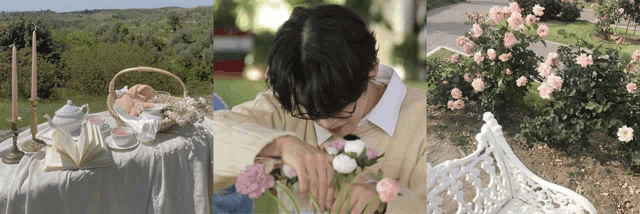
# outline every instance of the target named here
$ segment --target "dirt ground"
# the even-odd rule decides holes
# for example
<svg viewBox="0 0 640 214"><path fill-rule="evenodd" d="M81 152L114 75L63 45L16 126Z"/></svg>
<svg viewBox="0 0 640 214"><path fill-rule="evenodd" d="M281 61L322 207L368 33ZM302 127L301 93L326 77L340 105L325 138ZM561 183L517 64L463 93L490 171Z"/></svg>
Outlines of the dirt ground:
<svg viewBox="0 0 640 214"><path fill-rule="evenodd" d="M513 139L519 130L518 116L510 116L512 121L497 121L501 126L509 144L516 155L530 171L545 180L570 189L584 196L595 206L599 213L606 214L640 214L640 175L632 172L627 161L614 155L614 151L619 144L618 140L599 134L595 134L590 137L593 147L581 152L577 149L568 150L576 152L563 152L550 147L543 143L537 143L531 150L524 146L524 139ZM450 143L457 146L458 151L449 151L451 152L469 154L475 150L476 146L475 135L480 132L480 128L483 124L482 115L466 111L453 112L440 106L429 106L427 134L428 140L440 143Z"/></svg>

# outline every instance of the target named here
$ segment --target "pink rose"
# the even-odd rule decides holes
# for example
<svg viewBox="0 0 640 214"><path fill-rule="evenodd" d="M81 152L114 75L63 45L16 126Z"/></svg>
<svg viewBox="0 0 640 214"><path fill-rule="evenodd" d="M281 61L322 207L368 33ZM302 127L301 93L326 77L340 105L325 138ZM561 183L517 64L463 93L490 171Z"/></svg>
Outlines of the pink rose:
<svg viewBox="0 0 640 214"><path fill-rule="evenodd" d="M454 63L458 63L459 61L459 54L455 53L457 54L453 54L451 57L451 62Z"/></svg>
<svg viewBox="0 0 640 214"><path fill-rule="evenodd" d="M458 36L460 37L456 38L456 43L458 46L462 46L469 40L464 36Z"/></svg>
<svg viewBox="0 0 640 214"><path fill-rule="evenodd" d="M339 151L340 150L343 148L346 143L346 140L342 140L343 139L339 140L335 140L330 143L329 146Z"/></svg>
<svg viewBox="0 0 640 214"><path fill-rule="evenodd" d="M451 92L452 97L455 99L461 99L462 97L462 93L460 89L456 88L454 88Z"/></svg>
<svg viewBox="0 0 640 214"><path fill-rule="evenodd" d="M546 77L550 75L552 71L552 67L550 66L546 63L541 63L538 67L537 69L539 73L540 76L545 77Z"/></svg>
<svg viewBox="0 0 640 214"><path fill-rule="evenodd" d="M521 13L521 10L519 6L516 2L511 2L510 5L510 10L512 14L515 13Z"/></svg>
<svg viewBox="0 0 640 214"><path fill-rule="evenodd" d="M542 24L538 27L537 32L539 36L544 38L545 37L549 36L550 32L548 27L544 24Z"/></svg>
<svg viewBox="0 0 640 214"><path fill-rule="evenodd" d="M507 20L507 21L510 27L515 30L520 29L520 25L523 23L522 20L522 15L518 12L513 12L513 10L511 15Z"/></svg>
<svg viewBox="0 0 640 214"><path fill-rule="evenodd" d="M539 18L536 17L536 16L529 14L531 15L527 15L526 20L527 25L529 25L533 24L541 19Z"/></svg>
<svg viewBox="0 0 640 214"><path fill-rule="evenodd" d="M266 173L264 168L264 164L254 164L247 167L244 172L240 173L237 178L236 183L236 189L238 193L243 194L248 194L249 198L255 199L262 195L264 191L274 186L275 184L275 179L270 175Z"/></svg>
<svg viewBox="0 0 640 214"><path fill-rule="evenodd" d="M552 52L548 54L546 61L547 64L551 66L555 66L559 65L558 54L554 52Z"/></svg>
<svg viewBox="0 0 640 214"><path fill-rule="evenodd" d="M501 11L501 16L502 14L503 19L509 18L510 17L512 12L510 7L503 7Z"/></svg>
<svg viewBox="0 0 640 214"><path fill-rule="evenodd" d="M496 51L493 49L488 49L487 53L488 57L490 60L494 60L496 57Z"/></svg>
<svg viewBox="0 0 640 214"><path fill-rule="evenodd" d="M516 80L516 83L518 87L522 87L526 86L526 85L528 81L526 77L522 76Z"/></svg>
<svg viewBox="0 0 640 214"><path fill-rule="evenodd" d="M624 40L621 36L620 38L616 40L616 44L619 45L621 45L623 42Z"/></svg>
<svg viewBox="0 0 640 214"><path fill-rule="evenodd" d="M475 53L474 58L474 62L475 60L478 64L482 63L482 62L484 59L481 52L479 52L479 51Z"/></svg>
<svg viewBox="0 0 640 214"><path fill-rule="evenodd" d="M467 54L471 54L473 50L474 45L472 43L468 42L464 44L463 49L464 47L464 52Z"/></svg>
<svg viewBox="0 0 640 214"><path fill-rule="evenodd" d="M585 68L589 65L593 64L592 56L590 55L587 56L587 54L581 54L576 60L576 62L582 66L584 68Z"/></svg>
<svg viewBox="0 0 640 214"><path fill-rule="evenodd" d="M448 108L451 110L456 110L455 105L453 100L449 100L447 104Z"/></svg>
<svg viewBox="0 0 640 214"><path fill-rule="evenodd" d="M630 83L626 85L626 87L627 91L631 93L635 93L636 89L637 89L637 85L634 83Z"/></svg>
<svg viewBox="0 0 640 214"><path fill-rule="evenodd" d="M499 57L500 60L504 62L508 61L512 56L512 54L510 53L506 54L501 54Z"/></svg>
<svg viewBox="0 0 640 214"><path fill-rule="evenodd" d="M546 79L546 83L555 90L559 89L561 88L563 83L563 79L561 77L557 76L554 74L550 74Z"/></svg>
<svg viewBox="0 0 640 214"><path fill-rule="evenodd" d="M495 6L491 8L489 14L490 12L490 18L497 24L501 23L502 21L502 9L496 6Z"/></svg>
<svg viewBox="0 0 640 214"><path fill-rule="evenodd" d="M619 140L623 142L628 142L632 140L633 138L633 132L634 130L632 128L628 127L626 125L621 128L619 128L617 135Z"/></svg>
<svg viewBox="0 0 640 214"><path fill-rule="evenodd" d="M377 191L381 201L385 203L387 203L393 201L398 194L399 188L399 184L397 181L387 178L383 179L377 183L376 187L376 191Z"/></svg>
<svg viewBox="0 0 640 214"><path fill-rule="evenodd" d="M509 75L511 74L511 71L508 67L505 72L508 76Z"/></svg>
<svg viewBox="0 0 640 214"><path fill-rule="evenodd" d="M471 82L473 81L472 75L469 73L465 73L464 75L464 79L465 81L470 83Z"/></svg>
<svg viewBox="0 0 640 214"><path fill-rule="evenodd" d="M475 13L471 14L472 21L473 20L477 20L478 18L477 14Z"/></svg>
<svg viewBox="0 0 640 214"><path fill-rule="evenodd" d="M639 49L635 51L634 51L632 55L632 59L635 61L640 61L640 49Z"/></svg>
<svg viewBox="0 0 640 214"><path fill-rule="evenodd" d="M541 5L537 4L533 7L533 11L536 16L542 16L544 13L543 12L545 8L540 6Z"/></svg>
<svg viewBox="0 0 640 214"><path fill-rule="evenodd" d="M376 150L371 148L367 148L366 155L368 159L371 159L375 158L379 156L379 152Z"/></svg>
<svg viewBox="0 0 640 214"><path fill-rule="evenodd" d="M636 63L635 65L635 60L633 60L628 64L627 68L627 72L634 73L635 73Z"/></svg>
<svg viewBox="0 0 640 214"><path fill-rule="evenodd" d="M442 83L445 85L449 84L448 83L447 79L446 81L445 79Z"/></svg>
<svg viewBox="0 0 640 214"><path fill-rule="evenodd" d="M504 40L504 45L506 48L510 48L511 47L515 44L516 40L516 39L513 33L509 32L508 31L505 35Z"/></svg>
<svg viewBox="0 0 640 214"><path fill-rule="evenodd" d="M464 101L460 99L458 100L456 100L453 104L456 109L463 109L464 107Z"/></svg>
<svg viewBox="0 0 640 214"><path fill-rule="evenodd" d="M483 31L481 27L477 23L473 25L472 31L473 33L472 32L472 37L477 38L478 38L482 35Z"/></svg>
<svg viewBox="0 0 640 214"><path fill-rule="evenodd" d="M622 14L624 13L624 9L623 8L619 8L618 11L621 15Z"/></svg>
<svg viewBox="0 0 640 214"><path fill-rule="evenodd" d="M595 18L594 21L595 23L599 23L600 22L599 18Z"/></svg>
<svg viewBox="0 0 640 214"><path fill-rule="evenodd" d="M553 88L545 84L542 84L537 88L541 97L541 98L546 99L550 99L551 97L552 91L553 93Z"/></svg>
<svg viewBox="0 0 640 214"><path fill-rule="evenodd" d="M472 85L472 86L476 92L480 92L484 90L484 85L485 87L483 80L479 78L477 78L473 80Z"/></svg>

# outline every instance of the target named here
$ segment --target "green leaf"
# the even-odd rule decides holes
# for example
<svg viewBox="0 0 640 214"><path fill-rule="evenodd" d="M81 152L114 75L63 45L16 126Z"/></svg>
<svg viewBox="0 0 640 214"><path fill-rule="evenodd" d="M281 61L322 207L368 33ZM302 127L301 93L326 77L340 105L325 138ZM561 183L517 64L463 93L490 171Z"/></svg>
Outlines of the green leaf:
<svg viewBox="0 0 640 214"><path fill-rule="evenodd" d="M640 165L640 152L637 152L637 151L633 153L632 157L632 161L633 165Z"/></svg>
<svg viewBox="0 0 640 214"><path fill-rule="evenodd" d="M377 180L379 181L383 179L383 174L382 169L379 169L377 175Z"/></svg>
<svg viewBox="0 0 640 214"><path fill-rule="evenodd" d="M587 104L585 108L589 110L593 110L594 109L599 105L595 102L591 101L588 103Z"/></svg>
<svg viewBox="0 0 640 214"><path fill-rule="evenodd" d="M540 41L545 47L546 49L547 46L546 41L542 39Z"/></svg>

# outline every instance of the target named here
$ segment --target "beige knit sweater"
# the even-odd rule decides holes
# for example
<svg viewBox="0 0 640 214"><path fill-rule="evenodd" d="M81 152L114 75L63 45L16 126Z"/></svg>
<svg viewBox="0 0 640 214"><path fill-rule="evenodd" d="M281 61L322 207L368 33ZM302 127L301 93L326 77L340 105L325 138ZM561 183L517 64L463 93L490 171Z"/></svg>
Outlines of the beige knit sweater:
<svg viewBox="0 0 640 214"><path fill-rule="evenodd" d="M256 156L264 147L278 137L286 135L295 136L312 145L318 145L314 126L312 121L298 119L285 112L271 92L264 92L257 95L256 99L239 105L230 110L214 112L213 118L214 142L214 192L234 184L236 176L244 170L247 165L253 164ZM369 145L386 155L376 164L359 175L358 180L367 180L381 167L385 177L398 179L401 186L401 195L388 204L387 213L412 213L421 214L426 213L426 152L427 148L426 139L426 91L413 88L407 88L407 93L401 107L397 125L392 138L380 128L370 122L357 128L353 134L357 135ZM313 210L306 197L297 196L296 202L301 210ZM278 194L286 204L289 200L282 194Z"/></svg>

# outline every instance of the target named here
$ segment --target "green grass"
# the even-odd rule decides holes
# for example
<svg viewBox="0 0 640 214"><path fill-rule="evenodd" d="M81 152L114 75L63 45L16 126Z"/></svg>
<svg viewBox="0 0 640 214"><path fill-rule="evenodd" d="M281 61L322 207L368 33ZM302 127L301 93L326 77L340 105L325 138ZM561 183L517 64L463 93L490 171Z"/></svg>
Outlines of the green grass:
<svg viewBox="0 0 640 214"><path fill-rule="evenodd" d="M427 1L427 10L430 10L446 6L458 3L464 1L464 0L431 0Z"/></svg>
<svg viewBox="0 0 640 214"><path fill-rule="evenodd" d="M52 117L55 115L55 111L59 109L66 104L67 100L57 99L48 99L44 100L40 100L36 109L38 124L46 122L48 120L44 117L45 113ZM77 106L81 106L89 103L90 113L94 113L107 111L106 96L102 97L78 96L69 96L69 98ZM0 112L0 130L11 129L11 124L5 121L11 117L11 99L2 99L0 102L0 109L5 110ZM19 116L24 118L19 124L19 127L26 127L31 125L31 102L26 99L19 99Z"/></svg>
<svg viewBox="0 0 640 214"><path fill-rule="evenodd" d="M427 57L428 61L430 59L437 59L435 58L444 59L450 59L451 55L455 54L455 52L442 48L441 49L437 51L431 55Z"/></svg>
<svg viewBox="0 0 640 214"><path fill-rule="evenodd" d="M594 24L584 21L575 21L577 22L563 23L550 23L546 25L549 26L551 34L545 39L555 42L565 44L572 45L576 44L576 38L566 38L558 33L558 30L564 29L568 33L573 33L582 38L586 41L595 46L598 46L602 40L596 38L592 38L592 34L594 33ZM621 53L632 54L635 50L640 49L640 45L620 45ZM602 48L618 48L614 41L604 41ZM617 29L616 27L615 31L619 34L624 34L624 29ZM634 31L630 31L631 33L627 35L632 35ZM639 37L640 33L637 33Z"/></svg>

